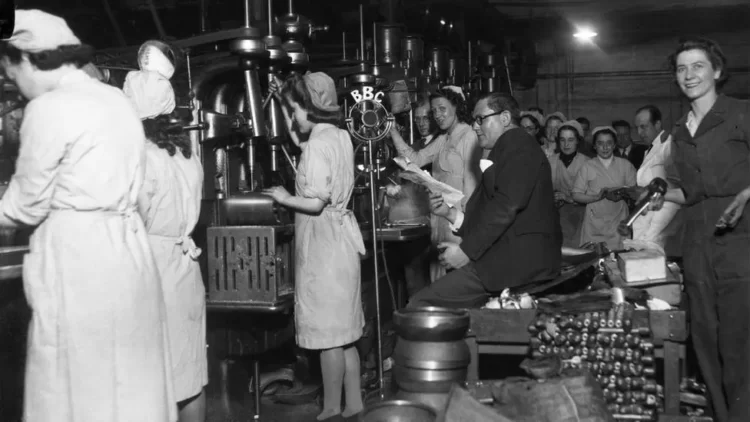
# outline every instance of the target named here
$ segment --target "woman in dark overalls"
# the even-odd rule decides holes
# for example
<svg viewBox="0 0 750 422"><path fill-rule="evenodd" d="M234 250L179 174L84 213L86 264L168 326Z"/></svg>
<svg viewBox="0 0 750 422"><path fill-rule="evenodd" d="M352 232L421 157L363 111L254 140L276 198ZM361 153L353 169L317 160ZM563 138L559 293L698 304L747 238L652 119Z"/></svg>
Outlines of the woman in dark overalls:
<svg viewBox="0 0 750 422"><path fill-rule="evenodd" d="M750 420L750 208L745 207L750 195L750 104L718 93L727 79L726 60L718 45L707 39L695 38L682 41L670 60L678 85L690 102L691 110L676 123L673 132L673 167L669 173L670 187L665 200L684 204L685 230L683 249L685 286L689 298L691 334L701 371L708 387L717 422Z"/></svg>

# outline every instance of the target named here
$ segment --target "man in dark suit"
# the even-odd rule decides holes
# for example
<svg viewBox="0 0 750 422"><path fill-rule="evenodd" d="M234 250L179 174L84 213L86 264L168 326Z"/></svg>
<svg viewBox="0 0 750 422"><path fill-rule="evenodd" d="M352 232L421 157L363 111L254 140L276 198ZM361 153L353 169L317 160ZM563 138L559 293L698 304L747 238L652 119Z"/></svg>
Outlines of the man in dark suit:
<svg viewBox="0 0 750 422"><path fill-rule="evenodd" d="M627 121L621 120L612 122L612 127L617 131L617 147L615 150L614 155L626 159L632 163L636 170L640 167L644 159L647 147L643 145L633 143L630 124Z"/></svg>
<svg viewBox="0 0 750 422"><path fill-rule="evenodd" d="M436 306L455 308L470 308L485 305L491 294L498 294L506 288L519 286L556 277L560 270L562 238L558 214L555 206L550 165L535 139L519 127L520 113L517 101L507 94L493 93L484 96L479 100L473 112L473 127L483 148L490 150L488 158L492 163L483 172L481 183L474 192L466 206L465 214L444 204L439 196L431 198L433 213L448 219L462 240L461 244L445 242L438 245L443 251L440 258L452 271L415 295L409 303L409 307Z"/></svg>

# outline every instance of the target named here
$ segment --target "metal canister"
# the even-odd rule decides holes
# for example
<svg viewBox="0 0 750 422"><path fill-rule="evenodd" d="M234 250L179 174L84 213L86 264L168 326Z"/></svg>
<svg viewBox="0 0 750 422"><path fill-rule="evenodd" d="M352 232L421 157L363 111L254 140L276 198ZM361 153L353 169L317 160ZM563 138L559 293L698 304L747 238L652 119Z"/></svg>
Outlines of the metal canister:
<svg viewBox="0 0 750 422"><path fill-rule="evenodd" d="M437 46L430 49L430 61L432 62L434 70L434 77L439 81L446 81L449 75L448 71L449 59L449 50L445 47Z"/></svg>
<svg viewBox="0 0 750 422"><path fill-rule="evenodd" d="M401 60L405 61L410 58L412 62L418 69L422 69L425 61L424 52L424 43L422 38L417 35L407 35L402 37L401 42Z"/></svg>
<svg viewBox="0 0 750 422"><path fill-rule="evenodd" d="M387 24L377 24L377 49L378 55L377 59L378 63L383 63L387 64L396 63L401 59L402 55L401 51L402 49L403 26L394 24Z"/></svg>

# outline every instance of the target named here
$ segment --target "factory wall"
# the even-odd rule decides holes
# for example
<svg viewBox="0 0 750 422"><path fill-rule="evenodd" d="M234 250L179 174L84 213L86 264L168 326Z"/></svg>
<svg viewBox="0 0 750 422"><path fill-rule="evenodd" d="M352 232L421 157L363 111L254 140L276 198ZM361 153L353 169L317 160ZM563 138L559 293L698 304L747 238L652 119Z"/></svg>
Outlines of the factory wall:
<svg viewBox="0 0 750 422"><path fill-rule="evenodd" d="M667 71L667 56L675 49L677 37L607 50L591 45L562 46L551 42L540 42L537 47L540 58L539 79L534 89L514 92L524 108L538 105L548 114L554 111L561 111L570 118L585 116L591 120L592 127L608 124L613 120L622 119L632 122L635 110L645 104L654 104L662 110L666 124L670 125L687 111L688 104L682 99L678 88L673 82L673 75ZM719 43L728 59L730 68L743 70L733 74L724 91L729 95L741 98L750 98L750 29L742 32L704 34ZM639 140L634 130L633 139Z"/></svg>

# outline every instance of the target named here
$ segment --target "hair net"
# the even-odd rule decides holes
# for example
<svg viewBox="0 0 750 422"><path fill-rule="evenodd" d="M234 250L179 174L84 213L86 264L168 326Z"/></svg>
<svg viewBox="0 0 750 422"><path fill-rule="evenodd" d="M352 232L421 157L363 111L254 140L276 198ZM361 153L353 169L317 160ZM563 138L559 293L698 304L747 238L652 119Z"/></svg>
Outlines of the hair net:
<svg viewBox="0 0 750 422"><path fill-rule="evenodd" d="M74 34L65 20L57 16L35 9L29 10L15 10L15 24L14 31L9 41L10 45L22 51L33 53L48 50L52 50L64 45L81 45L80 41Z"/></svg>
<svg viewBox="0 0 750 422"><path fill-rule="evenodd" d="M130 98L134 105L139 116L142 120L156 117L162 115L170 114L175 108L175 96L173 88L169 80L157 72L145 71L132 71L127 74L123 89L124 93Z"/></svg>
<svg viewBox="0 0 750 422"><path fill-rule="evenodd" d="M312 104L319 110L332 112L339 110L337 100L337 96L335 84L332 78L323 72L316 72L304 75L303 79L307 89L311 97Z"/></svg>
<svg viewBox="0 0 750 422"><path fill-rule="evenodd" d="M577 132L579 137L583 137L584 133L583 129L581 125L578 121L574 120L570 120L565 122L558 128L558 134L559 136L560 128L567 126L571 127Z"/></svg>

